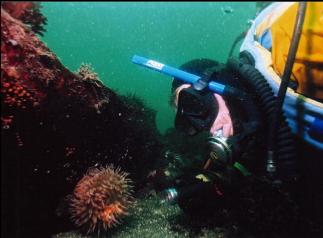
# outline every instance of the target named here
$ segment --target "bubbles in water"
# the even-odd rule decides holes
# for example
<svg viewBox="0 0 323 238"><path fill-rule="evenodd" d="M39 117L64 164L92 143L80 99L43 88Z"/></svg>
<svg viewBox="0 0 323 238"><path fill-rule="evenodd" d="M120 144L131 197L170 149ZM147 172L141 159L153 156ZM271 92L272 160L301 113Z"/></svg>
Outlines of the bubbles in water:
<svg viewBox="0 0 323 238"><path fill-rule="evenodd" d="M222 12L225 14L229 14L233 13L233 8L230 6L223 6L225 7L221 7Z"/></svg>

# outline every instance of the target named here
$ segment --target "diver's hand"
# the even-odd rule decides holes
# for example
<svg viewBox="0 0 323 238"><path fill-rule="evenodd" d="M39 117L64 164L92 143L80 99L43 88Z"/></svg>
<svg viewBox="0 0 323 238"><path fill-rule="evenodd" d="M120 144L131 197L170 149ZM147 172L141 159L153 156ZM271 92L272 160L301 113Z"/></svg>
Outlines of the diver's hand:
<svg viewBox="0 0 323 238"><path fill-rule="evenodd" d="M232 121L230 115L230 113L223 98L219 95L218 94L214 94L219 106L218 114L210 130L210 131L212 134L212 135L216 134L218 130L222 130L224 138L225 137L229 137L229 136L233 135L233 128Z"/></svg>

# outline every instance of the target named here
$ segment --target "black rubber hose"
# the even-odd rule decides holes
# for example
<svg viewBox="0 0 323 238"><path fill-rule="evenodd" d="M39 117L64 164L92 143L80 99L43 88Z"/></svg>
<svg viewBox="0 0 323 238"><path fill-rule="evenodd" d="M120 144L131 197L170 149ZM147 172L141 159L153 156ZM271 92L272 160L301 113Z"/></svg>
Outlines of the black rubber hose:
<svg viewBox="0 0 323 238"><path fill-rule="evenodd" d="M273 115L271 126L269 132L268 151L268 155L275 157L275 145L277 129L280 122L280 118L279 118L282 113L282 108L286 93L289 83L292 70L294 63L297 50L299 43L306 11L306 2L299 2L298 10L292 38L283 74L280 86L278 91L277 98L274 110L275 112L274 117Z"/></svg>
<svg viewBox="0 0 323 238"><path fill-rule="evenodd" d="M233 43L229 52L229 56L227 57L232 57L232 56L237 44L242 40L244 39L247 33L247 31L245 31L243 32L238 35Z"/></svg>
<svg viewBox="0 0 323 238"><path fill-rule="evenodd" d="M255 68L251 65L242 63L236 59L232 58L228 60L228 66L238 73L241 76L246 87L249 88L259 101L259 105L266 119L265 125L268 131L272 120L275 115L275 106L276 98L270 86L262 74ZM276 144L277 164L277 175L282 179L286 179L295 176L296 168L296 152L294 139L289 127L283 114L280 118L280 122L278 131L277 136Z"/></svg>

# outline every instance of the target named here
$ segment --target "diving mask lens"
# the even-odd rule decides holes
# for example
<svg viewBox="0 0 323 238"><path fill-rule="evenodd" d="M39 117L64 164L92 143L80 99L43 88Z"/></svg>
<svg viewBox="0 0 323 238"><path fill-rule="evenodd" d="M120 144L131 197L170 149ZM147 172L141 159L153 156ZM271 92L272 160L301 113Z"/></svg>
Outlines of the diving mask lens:
<svg viewBox="0 0 323 238"><path fill-rule="evenodd" d="M178 112L183 115L194 117L203 117L206 115L207 111L203 102L196 93L192 90L188 89L189 90L183 90L180 92L178 106Z"/></svg>
<svg viewBox="0 0 323 238"><path fill-rule="evenodd" d="M211 93L205 93L197 91L192 88L188 88L182 90L179 95L178 104L178 108L175 120L175 127L189 135L194 135L198 132L209 128L214 120L217 112L217 105Z"/></svg>

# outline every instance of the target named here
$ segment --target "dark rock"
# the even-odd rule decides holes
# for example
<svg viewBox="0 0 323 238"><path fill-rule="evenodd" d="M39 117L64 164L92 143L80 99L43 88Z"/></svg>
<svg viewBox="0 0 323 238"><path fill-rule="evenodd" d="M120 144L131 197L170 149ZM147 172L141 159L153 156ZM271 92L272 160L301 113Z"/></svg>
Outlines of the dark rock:
<svg viewBox="0 0 323 238"><path fill-rule="evenodd" d="M155 113L146 107L139 99L131 97L121 97L105 86L95 75L91 70L73 73L63 66L52 52L20 21L1 8L1 92L2 180L3 195L2 204L2 217L5 217L2 232L5 236L14 237L44 237L57 230L61 231L70 227L68 215L58 209L59 219L56 215L57 207L64 208L64 198L73 191L74 186L90 167L96 167L112 164L129 173L135 184L135 189L141 188L144 184L150 171L154 169L155 163L159 158L162 146L158 139L159 135L155 123Z"/></svg>

